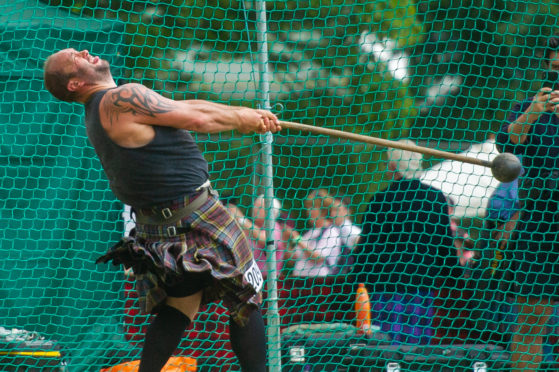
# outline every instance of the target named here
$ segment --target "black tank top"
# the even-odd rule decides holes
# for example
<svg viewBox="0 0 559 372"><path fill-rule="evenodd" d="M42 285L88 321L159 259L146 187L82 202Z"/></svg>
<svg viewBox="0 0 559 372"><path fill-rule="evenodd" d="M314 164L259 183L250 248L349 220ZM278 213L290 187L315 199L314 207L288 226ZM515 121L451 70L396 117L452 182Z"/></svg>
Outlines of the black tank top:
<svg viewBox="0 0 559 372"><path fill-rule="evenodd" d="M154 126L155 136L151 142L139 148L126 148L118 145L111 140L101 124L99 110L100 102L107 90L103 90L95 93L85 105L85 116L87 135L95 150L100 160L113 192L118 199L124 203L137 208L144 208L163 204L170 201L178 199L192 193L208 179L208 164L189 132L185 130L160 126Z"/></svg>

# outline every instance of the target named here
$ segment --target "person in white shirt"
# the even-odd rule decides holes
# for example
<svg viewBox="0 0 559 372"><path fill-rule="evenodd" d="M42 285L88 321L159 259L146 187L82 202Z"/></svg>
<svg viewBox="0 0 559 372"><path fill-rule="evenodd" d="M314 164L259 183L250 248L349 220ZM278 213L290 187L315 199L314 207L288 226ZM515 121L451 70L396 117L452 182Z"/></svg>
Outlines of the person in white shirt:
<svg viewBox="0 0 559 372"><path fill-rule="evenodd" d="M286 256L288 266L292 267L292 275L298 277L319 277L329 275L334 269L342 249L343 242L340 228L334 224L330 213L334 200L325 190L321 189L310 192L304 203L306 209L309 216L310 230L289 244Z"/></svg>
<svg viewBox="0 0 559 372"><path fill-rule="evenodd" d="M349 210L344 202L340 199L335 199L332 208L332 217L334 225L338 226L340 230L343 244L351 250L356 246L359 237L361 233L361 228L356 225L352 222Z"/></svg>

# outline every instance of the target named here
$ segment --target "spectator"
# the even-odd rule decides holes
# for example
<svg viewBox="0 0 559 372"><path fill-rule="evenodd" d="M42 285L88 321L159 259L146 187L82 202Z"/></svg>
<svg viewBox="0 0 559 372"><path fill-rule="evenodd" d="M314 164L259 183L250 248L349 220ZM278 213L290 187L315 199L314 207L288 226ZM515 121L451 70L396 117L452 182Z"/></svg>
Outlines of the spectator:
<svg viewBox="0 0 559 372"><path fill-rule="evenodd" d="M332 219L334 224L339 227L343 244L352 250L355 248L358 239L361 233L361 228L354 224L351 217L349 210L345 203L340 199L335 199L332 208Z"/></svg>
<svg viewBox="0 0 559 372"><path fill-rule="evenodd" d="M264 195L259 195L254 199L252 210L252 222L248 219L241 219L241 224L243 228L247 233L252 244L254 256L258 266L263 274L264 278L267 278L268 271L267 262L267 248L266 244L267 240L265 223L268 213L266 208ZM281 204L279 200L275 198L272 201L272 206L269 217L274 220L273 239L275 243L276 255L276 266L278 277L282 271L284 253L286 249L285 239L283 237L283 227L278 218L280 216Z"/></svg>
<svg viewBox="0 0 559 372"><path fill-rule="evenodd" d="M518 329L513 336L511 347L512 371L537 371L542 360L542 337L545 327L553 312L553 303L559 300L559 187L559 91L548 87L543 87L533 96L515 105L507 120L498 133L496 142L499 152L511 152L521 157L525 172L519 186L519 196L522 206L511 241L514 247L511 251L511 268L518 311L517 323ZM559 71L559 34L548 39L543 62L544 67L550 71Z"/></svg>
<svg viewBox="0 0 559 372"><path fill-rule="evenodd" d="M512 249L507 248L511 235L515 228L521 206L518 196L518 179L508 183L500 183L489 198L487 211L478 247L481 253L480 277L476 286L479 290L475 292L482 300L477 307L480 314L475 316L490 333L486 338L505 346L509 345L513 330L511 326L518 315L514 305L514 299L506 296L509 291L511 279L509 274L511 269L508 264ZM559 317L559 306L555 304L554 313L547 323L545 333L548 339L544 344L543 350L549 362L554 361L555 330ZM488 308L483 308L482 303L488 304Z"/></svg>
<svg viewBox="0 0 559 372"><path fill-rule="evenodd" d="M335 268L342 249L342 240L340 230L333 222L331 217L330 210L334 202L334 198L321 188L310 193L304 201L304 205L307 211L311 228L301 237L297 237L294 233L295 239L288 245L287 256L288 264L292 269L292 275L300 277L312 277L329 275Z"/></svg>
<svg viewBox="0 0 559 372"><path fill-rule="evenodd" d="M510 252L507 248L511 234L514 229L518 216L519 204L517 192L518 180L508 183L500 183L489 197L484 223L476 248L479 256L478 264L472 269L472 280L470 284L475 290L471 303L472 313L472 318L477 320L475 327L481 332L481 337L506 347L510 341L514 320L516 316L514 307L507 295L510 284L510 279L508 273L508 266Z"/></svg>
<svg viewBox="0 0 559 372"><path fill-rule="evenodd" d="M330 212L333 222L340 230L342 245L341 251L335 267L331 272L331 274L344 276L343 281L348 281L347 274L353 270L354 258L353 251L357 244L361 231L360 227L354 224L351 219L349 210L343 200L339 199L335 199Z"/></svg>
<svg viewBox="0 0 559 372"><path fill-rule="evenodd" d="M392 182L386 190L377 193L371 198L368 210L362 224L362 231L356 251L355 275L358 283L365 283L371 297L373 322L390 335L395 343L428 344L433 334L432 320L435 314L433 303L436 278L450 275L450 267L458 265L458 260L453 251L453 237L451 231L448 204L444 194L439 190L421 182L416 178L420 172L422 158L420 154L391 148L387 153L387 173Z"/></svg>
<svg viewBox="0 0 559 372"><path fill-rule="evenodd" d="M220 195L220 198L223 204L229 211L231 215L235 217L238 221L244 219L242 218L246 218L244 212L240 209L238 205L239 201L236 197L229 195Z"/></svg>
<svg viewBox="0 0 559 372"><path fill-rule="evenodd" d="M489 198L483 229L481 230L478 247L482 261L481 268L490 267L490 275L496 278L498 270L499 277L504 271L505 267L497 267L500 261L502 260L501 255L506 247L519 215L520 203L518 197L518 179L508 183L500 183L496 188Z"/></svg>
<svg viewBox="0 0 559 372"><path fill-rule="evenodd" d="M235 218L249 239L249 243L252 249L255 260L265 279L267 278L267 268L266 233L264 225L267 214L265 204L264 195L258 195L253 203L252 212L252 217L250 220L238 206L238 199L232 196L222 196L221 199L223 203L229 211ZM283 257L286 246L285 240L283 237L283 227L278 218L280 216L281 204L279 200L274 197L270 217L275 221L275 225L273 238L276 245L276 263L278 277L282 271Z"/></svg>

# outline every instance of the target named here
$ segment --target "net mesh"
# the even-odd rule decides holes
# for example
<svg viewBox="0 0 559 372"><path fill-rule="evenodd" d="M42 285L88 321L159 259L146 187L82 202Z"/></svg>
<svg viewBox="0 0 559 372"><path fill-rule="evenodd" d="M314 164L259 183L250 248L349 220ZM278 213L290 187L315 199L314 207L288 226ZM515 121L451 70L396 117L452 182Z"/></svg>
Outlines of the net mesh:
<svg viewBox="0 0 559 372"><path fill-rule="evenodd" d="M556 32L559 6L553 1L327 1L186 1L0 0L0 222L0 369L95 371L138 359L149 317L140 313L131 275L119 267L95 265L94 260L133 226L127 207L114 198L99 162L84 132L82 105L58 102L43 88L42 63L52 52L70 47L109 59L117 83L138 82L172 99L205 99L227 104L271 109L280 119L424 146L491 161L497 154L496 137L517 103L533 96L544 82L546 40ZM492 176L490 168L428 156L419 157L360 142L286 129L271 137L230 132L194 135L209 164L212 183L224 202L241 213L257 259L267 277L263 308L268 332L281 332L281 338L268 338L269 370L307 371L438 370L448 368L532 371L547 366L555 371L559 360L557 291L558 255L557 180L558 138L554 131L537 132L538 152L527 152L520 146L509 147L521 156L542 158L547 173L534 177L547 197L527 196L540 212L531 222L548 228L517 244L519 183L501 184ZM228 339L228 313L221 303L203 308L174 355L186 358L181 370L235 371L240 370ZM356 297L359 282L368 288L371 326L364 329ZM264 228L263 221L273 216L269 197L270 175L277 204L277 233ZM275 240L277 267L273 267L265 247L269 239ZM413 180L394 180L394 168ZM308 260L306 252L314 251L320 257Z"/></svg>

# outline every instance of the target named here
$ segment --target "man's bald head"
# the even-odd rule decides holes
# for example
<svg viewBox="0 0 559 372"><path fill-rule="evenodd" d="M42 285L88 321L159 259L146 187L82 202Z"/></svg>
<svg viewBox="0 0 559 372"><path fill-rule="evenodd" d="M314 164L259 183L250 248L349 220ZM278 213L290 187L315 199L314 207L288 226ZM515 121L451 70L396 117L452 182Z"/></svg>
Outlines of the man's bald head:
<svg viewBox="0 0 559 372"><path fill-rule="evenodd" d="M68 48L55 53L48 57L44 65L44 80L46 89L55 97L63 101L72 102L78 101L83 102L96 86L113 86L114 82L111 75L109 63L101 58L90 55L87 50L78 51L72 48Z"/></svg>
<svg viewBox="0 0 559 372"><path fill-rule="evenodd" d="M71 65L69 61L70 56L67 49L66 49L50 55L44 63L44 80L45 88L55 97L60 100L68 102L73 102L77 100L78 94L74 91L68 91L68 84L70 79L76 76L77 72Z"/></svg>

